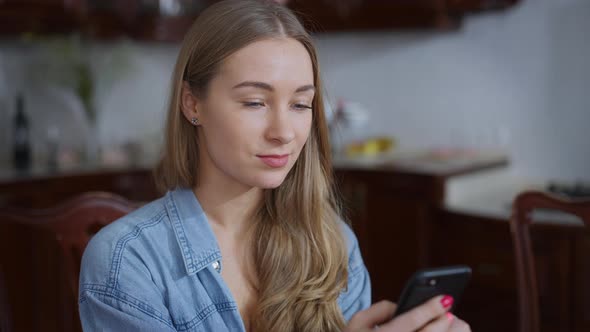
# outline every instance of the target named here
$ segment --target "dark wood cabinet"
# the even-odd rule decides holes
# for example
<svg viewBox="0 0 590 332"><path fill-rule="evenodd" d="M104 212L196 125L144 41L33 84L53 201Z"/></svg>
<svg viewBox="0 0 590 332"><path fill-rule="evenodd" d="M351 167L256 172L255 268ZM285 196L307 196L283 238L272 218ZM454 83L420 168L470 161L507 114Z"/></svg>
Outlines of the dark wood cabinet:
<svg viewBox="0 0 590 332"><path fill-rule="evenodd" d="M437 212L430 229L431 237L430 264L436 266L442 265L463 264L471 266L473 271L472 279L459 305L457 314L472 324L473 331L509 331L516 330L518 313L517 305L516 273L509 225L507 219L497 219L441 210ZM590 326L586 317L590 317L590 287L584 280L589 280L588 253L590 241L590 233L585 228L555 224L538 224L530 228L537 272L541 310L541 326L543 332L589 331Z"/></svg>
<svg viewBox="0 0 590 332"><path fill-rule="evenodd" d="M314 32L389 29L449 29L456 28L461 24L462 13L456 13L450 14L441 0L391 1L369 1L347 0L342 1L324 0L293 0L288 5L299 14L308 29Z"/></svg>
<svg viewBox="0 0 590 332"><path fill-rule="evenodd" d="M5 0L0 2L0 35L5 36L15 36L23 33L42 34L61 34L68 33L77 29L80 25L80 18L74 1L54 0Z"/></svg>
<svg viewBox="0 0 590 332"><path fill-rule="evenodd" d="M24 208L45 208L53 206L78 194L89 191L106 191L115 193L134 201L150 201L158 197L158 192L151 176L151 172L146 169L137 169L133 170L106 170L98 172L82 172L65 176L58 175L38 178L30 178L16 179L0 184L0 207L5 206Z"/></svg>
<svg viewBox="0 0 590 332"><path fill-rule="evenodd" d="M445 4L448 11L451 12L462 12L460 13L477 12L495 10L502 10L510 7L518 3L520 0L446 0Z"/></svg>
<svg viewBox="0 0 590 332"><path fill-rule="evenodd" d="M429 253L428 236L432 214L443 201L445 175L437 175L408 171L385 169L354 169L336 168L337 181L344 200L344 214L350 221L357 235L366 264L371 274L374 299L397 299L405 280L418 268L427 266ZM110 191L136 201L150 201L158 196L149 169L129 170L101 170L32 178L5 180L0 185L0 206L13 206L25 208L39 208L52 206L82 192L96 190ZM43 271L44 279L26 279L25 284L32 283L47 290L43 298L37 297L38 293L22 292L36 306L49 306L53 309L37 313L32 318L27 315L15 318L13 322L34 328L35 324L42 324L46 314L55 318L55 324L46 327L46 331L66 331L75 317L75 303L59 296L61 288L59 266L47 266L55 262L58 253L55 241L49 234L38 234L29 230L1 227L0 232L9 232L20 239L16 251L4 247L5 252L19 252L11 258L11 263L28 262L32 264L17 268L37 272L26 274L32 278ZM505 160L490 164L486 167L505 165Z"/></svg>
<svg viewBox="0 0 590 332"><path fill-rule="evenodd" d="M112 39L129 35L130 27L132 23L133 16L136 9L136 1L122 0L124 1L108 0L98 1L84 0L78 8L80 13L81 18L80 31L86 36L93 39Z"/></svg>
<svg viewBox="0 0 590 332"><path fill-rule="evenodd" d="M124 36L141 40L171 42L179 42L195 19L204 8L220 0L184 1L177 1L168 6L163 6L159 1L149 2L137 0L106 1L90 0L0 0L0 35L13 36L24 33L43 34L64 34L72 32L79 32L91 39L111 39ZM299 15L309 30L315 32L410 29L431 29L448 30L460 27L463 17L468 13L509 8L519 0L376 0L291 0L287 5Z"/></svg>
<svg viewBox="0 0 590 332"><path fill-rule="evenodd" d="M577 272L571 278L572 301L571 312L573 319L572 323L576 332L590 331L590 287L589 283L590 277L590 230L583 234L576 234L574 237L572 256L573 269Z"/></svg>
<svg viewBox="0 0 590 332"><path fill-rule="evenodd" d="M446 30L459 28L465 15L474 12L505 9L515 5L519 0L417 0L413 1L395 0L390 1L384 0L377 1L367 0L292 0L288 5L298 13L310 31L338 31L392 29L429 29Z"/></svg>
<svg viewBox="0 0 590 332"><path fill-rule="evenodd" d="M428 262L428 253L427 236L431 211L443 201L443 182L439 177L400 172L365 170L336 170L337 177L345 208L345 215L350 222L357 235L366 266L371 276L374 301L384 299L395 300L399 295L405 282L418 268L425 267Z"/></svg>
<svg viewBox="0 0 590 332"><path fill-rule="evenodd" d="M450 177L507 165L507 161L504 157L490 158L474 158L472 162L455 167L434 167L437 163L425 156L410 162L399 161L373 167L365 165L356 166L352 165L346 166L347 160L342 161L336 169L337 184L343 200L344 214L357 235L364 260L371 276L373 299L377 301L382 299L397 300L406 281L417 269L431 266L431 229L436 212L444 205L445 183Z"/></svg>
<svg viewBox="0 0 590 332"><path fill-rule="evenodd" d="M417 268L462 264L470 266L473 271L472 278L463 298L459 301L457 315L469 322L474 331L516 331L518 322L516 273L511 235L507 218L494 218L446 210L443 203L445 182L452 173L442 174L420 174L392 169L388 171L372 170L348 170L340 169L336 172L345 206L349 208L347 215L359 239L361 250L372 279L374 301L382 299L397 300L405 281ZM578 332L590 330L590 285L586 284L590 277L590 229L557 221L536 224L532 227L531 232L538 279L542 322L542 332Z"/></svg>
<svg viewBox="0 0 590 332"><path fill-rule="evenodd" d="M341 167L336 169L337 184L343 200L344 217L349 220L357 236L364 259L371 276L374 302L381 299L397 300L405 281L419 268L458 264L470 265L473 270L472 280L459 304L457 314L471 324L473 331L515 331L517 326L517 305L516 278L508 220L477 216L450 211L444 208L445 183L450 176L505 165L506 161L497 161L438 173L416 172L406 169L369 167L357 169ZM590 231L585 228L555 224L539 224L531 229L537 267L541 300L542 332L580 332L590 330L590 266L588 256L590 249ZM90 172L64 176L4 181L0 186L0 206L48 207L84 191L103 190L114 192L136 201L150 201L158 196L148 169ZM67 330L75 316L75 302L59 297L62 287L58 266L50 265L56 261L57 247L47 234L28 233L24 230L10 230L22 239L17 250L3 247L4 252L19 252L11 257L13 263L29 262L33 265L20 267L34 270L25 282L30 284L41 283L45 293L27 293L32 306L51 306L52 310L36 312L34 318L20 317L18 321L31 327L51 317L57 321L44 330ZM33 279L42 274L43 279Z"/></svg>

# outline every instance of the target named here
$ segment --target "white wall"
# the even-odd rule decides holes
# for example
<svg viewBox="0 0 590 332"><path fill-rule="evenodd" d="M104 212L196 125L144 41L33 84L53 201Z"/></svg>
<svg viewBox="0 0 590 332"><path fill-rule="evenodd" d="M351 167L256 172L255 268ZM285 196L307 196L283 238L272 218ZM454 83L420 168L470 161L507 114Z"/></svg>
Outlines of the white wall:
<svg viewBox="0 0 590 332"><path fill-rule="evenodd" d="M402 146L450 145L483 146L508 144L512 156L514 173L523 175L566 179L590 179L590 44L590 0L525 0L519 7L504 13L479 15L471 18L459 33L390 34L350 34L335 36L326 35L319 38L321 61L327 88L331 95L361 102L371 110L372 120L368 129L371 134L391 134L398 138Z"/></svg>
<svg viewBox="0 0 590 332"><path fill-rule="evenodd" d="M590 138L587 134L590 124L590 0L525 0L520 6L503 13L472 16L460 31L448 33L362 33L328 34L318 36L320 59L328 93L331 100L341 97L362 103L372 112L366 133L393 135L404 147L419 147L449 145L484 146L507 144L513 159L513 169L516 174L566 180L581 179L590 180ZM137 44L124 42L125 54L132 59L132 65L120 79L115 80L105 73L109 58L121 45L96 45L90 51L98 76L97 106L99 113L99 135L103 144L116 144L131 139L140 140L153 148L160 140L159 129L162 125L170 75L178 49L176 45ZM7 99L21 86L29 87L18 75L27 69L25 58L34 56L34 51L19 44L3 43L0 47L0 113L0 123L6 113L3 103L11 107L12 99ZM7 157L7 144L0 144L0 155ZM30 102L36 105L48 104L40 100ZM38 94L29 91L30 98L35 99Z"/></svg>
<svg viewBox="0 0 590 332"><path fill-rule="evenodd" d="M159 146L169 88L169 81L180 45L160 44L143 44L127 41L115 43L84 45L81 52L88 58L96 78L95 102L97 115L97 134L102 146L120 145L130 141L140 141L148 153L155 156ZM68 147L82 149L89 136L83 106L71 89L61 88L54 83L67 75L62 71L45 68L48 62L47 57L59 57L60 53L46 50L50 42L44 40L42 47L30 42L16 41L8 42L4 41L0 46L0 165L7 164L10 159L10 128L15 105L15 97L18 92L25 93L25 108L31 120L34 156L37 161L45 160L43 155L47 148L47 126L60 126L60 141Z"/></svg>

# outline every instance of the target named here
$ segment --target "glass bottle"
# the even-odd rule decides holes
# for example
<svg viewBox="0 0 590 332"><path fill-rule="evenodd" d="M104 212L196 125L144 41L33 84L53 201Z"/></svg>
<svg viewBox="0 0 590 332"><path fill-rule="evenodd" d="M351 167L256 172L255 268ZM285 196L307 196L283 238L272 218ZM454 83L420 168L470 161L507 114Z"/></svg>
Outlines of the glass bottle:
<svg viewBox="0 0 590 332"><path fill-rule="evenodd" d="M13 163L16 170L25 171L31 168L31 153L30 130L29 120L24 110L24 98L22 94L18 94L16 100L16 112L14 117L13 140Z"/></svg>

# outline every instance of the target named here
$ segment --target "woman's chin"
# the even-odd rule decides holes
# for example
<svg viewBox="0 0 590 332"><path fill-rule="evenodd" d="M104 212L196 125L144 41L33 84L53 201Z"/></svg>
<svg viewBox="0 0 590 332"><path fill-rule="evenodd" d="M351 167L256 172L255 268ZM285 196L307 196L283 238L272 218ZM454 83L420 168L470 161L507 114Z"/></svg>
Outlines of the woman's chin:
<svg viewBox="0 0 590 332"><path fill-rule="evenodd" d="M255 186L260 188L263 189L273 189L278 187L284 182L285 176L274 176L270 177L271 176L257 179L256 184Z"/></svg>

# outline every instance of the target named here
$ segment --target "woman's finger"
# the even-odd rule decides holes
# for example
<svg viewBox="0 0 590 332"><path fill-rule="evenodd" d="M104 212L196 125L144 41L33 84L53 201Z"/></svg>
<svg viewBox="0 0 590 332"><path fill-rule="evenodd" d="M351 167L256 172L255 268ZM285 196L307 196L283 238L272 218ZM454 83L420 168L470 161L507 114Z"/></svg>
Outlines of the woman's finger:
<svg viewBox="0 0 590 332"><path fill-rule="evenodd" d="M419 331L422 332L448 332L455 318L451 313L448 312L440 316L435 320L429 323L423 328Z"/></svg>
<svg viewBox="0 0 590 332"><path fill-rule="evenodd" d="M469 325L464 321L460 319L455 316L450 328L450 331L453 332L471 332L471 329Z"/></svg>
<svg viewBox="0 0 590 332"><path fill-rule="evenodd" d="M417 307L397 317L393 320L381 327L386 328L392 331L415 331L420 329L433 320L437 319L450 309L452 305L452 297L448 296L437 296Z"/></svg>
<svg viewBox="0 0 590 332"><path fill-rule="evenodd" d="M375 327L377 325L390 320L393 315L397 306L392 302L383 300L362 311L359 312L354 315L349 322L348 326L348 330L355 331L356 329L371 328Z"/></svg>

